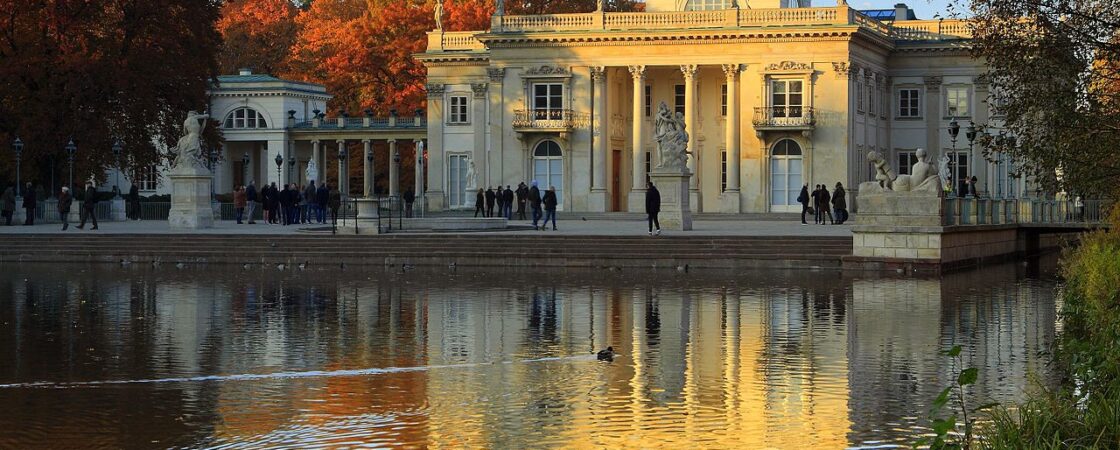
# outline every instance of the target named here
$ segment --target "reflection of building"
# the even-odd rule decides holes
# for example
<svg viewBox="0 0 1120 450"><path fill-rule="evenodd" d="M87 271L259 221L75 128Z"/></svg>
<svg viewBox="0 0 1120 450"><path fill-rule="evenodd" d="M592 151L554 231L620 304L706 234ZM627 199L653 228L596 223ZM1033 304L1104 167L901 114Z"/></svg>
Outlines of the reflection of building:
<svg viewBox="0 0 1120 450"><path fill-rule="evenodd" d="M985 67L970 56L964 44L972 36L965 21L917 20L904 4L885 10L857 11L846 6L811 8L808 1L646 0L646 12L595 12L557 15L493 16L490 30L478 32L430 32L426 52L417 56L428 68L428 132L432 153L428 184L432 207L460 208L471 204L463 176L470 160L477 166L479 186L512 185L533 179L557 187L563 209L582 211L641 211L646 173L659 164L651 135L658 104L663 102L685 119L690 138L693 208L707 212L793 211L801 184L856 184L871 178L866 156L871 149L883 153L901 174L909 171L916 147L926 147L934 158L952 150L946 127L952 117L984 123L989 119L989 85L978 78ZM999 172L1006 179L1007 165L978 167L959 141L960 175L976 174L982 187Z"/></svg>

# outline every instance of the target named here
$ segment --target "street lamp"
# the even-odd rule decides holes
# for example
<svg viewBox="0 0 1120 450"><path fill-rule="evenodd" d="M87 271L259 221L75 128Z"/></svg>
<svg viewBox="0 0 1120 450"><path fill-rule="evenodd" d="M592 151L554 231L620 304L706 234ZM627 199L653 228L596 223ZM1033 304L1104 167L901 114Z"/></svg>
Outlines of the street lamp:
<svg viewBox="0 0 1120 450"><path fill-rule="evenodd" d="M348 154L346 145L340 144L338 150L339 171L338 176L338 188L340 191L340 195L344 200L349 192L349 187L344 184L343 181L348 178Z"/></svg>
<svg viewBox="0 0 1120 450"><path fill-rule="evenodd" d="M65 151L67 152L69 161L69 187L74 188L73 178L73 174L74 158L77 148L73 141L72 137L65 147Z"/></svg>
<svg viewBox="0 0 1120 450"><path fill-rule="evenodd" d="M277 184L280 185L281 183L281 169L283 165L283 158L281 154L277 154L275 158L275 162L277 169Z"/></svg>
<svg viewBox="0 0 1120 450"><path fill-rule="evenodd" d="M968 162L975 176L976 165L978 164L973 152L974 142L977 136L977 128L974 122L970 120L970 122L966 130L966 137L969 143ZM975 191L975 187L973 184L971 190ZM966 196L971 193L965 192ZM970 175L966 175L966 177Z"/></svg>
<svg viewBox="0 0 1120 450"><path fill-rule="evenodd" d="M120 139L115 139L112 147L112 151L114 155L116 163L115 185L114 189L116 193L115 199L119 199L121 198L120 194L119 175L121 169L120 162L120 157L122 150L122 145Z"/></svg>
<svg viewBox="0 0 1120 450"><path fill-rule="evenodd" d="M20 178L21 156L24 146L23 141L19 138L17 136L12 145L16 158L17 179L16 186L16 195L17 199L21 197L20 192L21 183Z"/></svg>
<svg viewBox="0 0 1120 450"><path fill-rule="evenodd" d="M961 127L954 116L949 124L948 129L952 143L953 161L953 167L951 191L954 197L959 195L958 188L958 168L959 164L958 157L956 150L956 144L958 135Z"/></svg>

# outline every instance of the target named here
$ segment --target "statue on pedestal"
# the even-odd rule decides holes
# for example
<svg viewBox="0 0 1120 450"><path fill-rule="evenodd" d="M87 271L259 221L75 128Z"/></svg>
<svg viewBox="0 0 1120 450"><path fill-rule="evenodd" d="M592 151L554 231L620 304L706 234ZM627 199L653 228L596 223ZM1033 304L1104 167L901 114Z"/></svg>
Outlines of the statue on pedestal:
<svg viewBox="0 0 1120 450"><path fill-rule="evenodd" d="M434 18L436 29L442 31L442 17L444 12L442 0L436 0L434 7Z"/></svg>
<svg viewBox="0 0 1120 450"><path fill-rule="evenodd" d="M466 188L468 192L473 192L474 188L477 188L477 183L475 171L475 165L472 158L468 163L468 167L465 178L466 184Z"/></svg>
<svg viewBox="0 0 1120 450"><path fill-rule="evenodd" d="M660 162L657 167L658 171L677 172L683 172L687 170L687 147L689 138L683 116L679 114L673 115L666 103L661 101L655 121L654 138L657 144L659 158Z"/></svg>
<svg viewBox="0 0 1120 450"><path fill-rule="evenodd" d="M867 154L868 160L876 170L875 181L862 183L860 187L860 192L925 192L935 194L940 192L942 181L938 173L934 173L925 149L919 148L914 152L917 160L912 167L909 175L897 175L878 151L872 151Z"/></svg>
<svg viewBox="0 0 1120 450"><path fill-rule="evenodd" d="M317 179L318 170L316 161L313 157L308 163L305 172L306 179L309 182Z"/></svg>
<svg viewBox="0 0 1120 450"><path fill-rule="evenodd" d="M200 114L195 111L190 111L185 119L183 127L183 136L179 139L178 144L172 151L174 158L171 167L173 171L177 170L192 169L198 171L206 170L206 156L202 153L201 142L201 133L209 116L208 114Z"/></svg>

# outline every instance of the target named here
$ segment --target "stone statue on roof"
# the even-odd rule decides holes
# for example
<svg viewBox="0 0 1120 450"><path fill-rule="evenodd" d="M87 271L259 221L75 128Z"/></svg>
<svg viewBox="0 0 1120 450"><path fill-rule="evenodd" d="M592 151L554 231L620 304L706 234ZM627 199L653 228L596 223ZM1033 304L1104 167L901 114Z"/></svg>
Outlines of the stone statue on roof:
<svg viewBox="0 0 1120 450"><path fill-rule="evenodd" d="M434 7L434 17L436 29L442 31L442 17L444 13L443 4L443 0L436 0Z"/></svg>

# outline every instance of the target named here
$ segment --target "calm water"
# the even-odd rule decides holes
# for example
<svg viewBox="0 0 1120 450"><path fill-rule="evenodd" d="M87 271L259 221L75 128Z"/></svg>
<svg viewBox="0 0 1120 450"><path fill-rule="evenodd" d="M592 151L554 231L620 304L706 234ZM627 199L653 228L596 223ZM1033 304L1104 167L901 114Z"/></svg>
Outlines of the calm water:
<svg viewBox="0 0 1120 450"><path fill-rule="evenodd" d="M1057 314L1049 263L993 267L936 280L841 275L835 272L783 271L724 274L419 269L402 273L345 270L141 267L0 265L0 448L294 448L326 447L547 448L552 447L723 448L835 448L905 444L922 431L924 410L952 375L938 351L956 342L965 346L967 363L981 368L976 397L1001 401L1017 400L1034 380L1048 378L1044 352L1054 338ZM611 345L621 354L611 363L598 362L590 352Z"/></svg>

